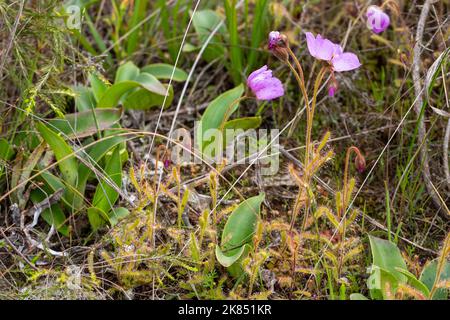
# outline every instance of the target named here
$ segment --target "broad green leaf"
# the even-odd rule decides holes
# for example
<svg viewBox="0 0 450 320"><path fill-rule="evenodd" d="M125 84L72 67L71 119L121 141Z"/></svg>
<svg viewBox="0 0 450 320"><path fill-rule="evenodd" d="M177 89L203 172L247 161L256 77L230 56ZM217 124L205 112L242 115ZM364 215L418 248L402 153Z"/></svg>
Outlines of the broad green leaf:
<svg viewBox="0 0 450 320"><path fill-rule="evenodd" d="M371 265L371 274L367 281L368 287L370 290L370 295L372 299L378 299L376 300L385 299L390 298L386 290L388 287L392 295L395 293L398 287L399 282L393 274L387 270L375 265Z"/></svg>
<svg viewBox="0 0 450 320"><path fill-rule="evenodd" d="M369 239L372 252L373 261L373 265L375 265L390 272L398 281L402 283L406 283L407 279L405 275L398 271L397 268L407 270L406 264L400 252L400 251L396 245L386 240L371 236L369 236Z"/></svg>
<svg viewBox="0 0 450 320"><path fill-rule="evenodd" d="M45 182L46 191L50 192L48 193L53 193L60 189L64 190L63 196L60 198L67 207L68 208L72 208L72 204L70 200L74 197L71 195L68 198L68 195L73 193L76 191L72 190L57 177L52 174L48 172L42 172L40 176Z"/></svg>
<svg viewBox="0 0 450 320"><path fill-rule="evenodd" d="M221 240L221 249L224 254L228 256L232 256L236 254L244 244L250 243L254 234L257 222L259 218L261 204L264 199L264 194L260 194L260 195L250 198L242 202L230 215L223 229Z"/></svg>
<svg viewBox="0 0 450 320"><path fill-rule="evenodd" d="M137 82L141 84L141 86L151 92L164 96L166 93L167 89L156 77L151 74L147 73L142 73L134 80Z"/></svg>
<svg viewBox="0 0 450 320"><path fill-rule="evenodd" d="M170 106L173 100L174 94L172 85L169 89L167 98L164 103L165 95L156 94L145 89L139 89L131 93L124 99L123 103L124 109L141 110L147 110L153 107L160 107L164 104L164 109Z"/></svg>
<svg viewBox="0 0 450 320"><path fill-rule="evenodd" d="M429 297L430 293L429 290L426 285L417 279L414 274L413 274L407 270L397 268L398 271L405 275L408 279L408 284L416 289L420 291L427 297Z"/></svg>
<svg viewBox="0 0 450 320"><path fill-rule="evenodd" d="M401 255L400 251L396 245L386 240L371 236L369 238L373 260L371 270L372 270L372 274L368 281L371 297L375 299L387 298L385 290L387 281L389 282L389 286L392 293L395 293L399 283L403 283L406 284L408 279L402 272L398 271L398 269L407 270L407 266Z"/></svg>
<svg viewBox="0 0 450 320"><path fill-rule="evenodd" d="M237 110L238 106L237 100L241 97L244 92L244 88L243 84L242 84L228 91L227 91L219 96L210 103L203 114L197 129L198 130L197 139L199 139L197 142L201 150L199 151L203 151L206 145L210 143L209 141L203 142L203 135L210 129L218 129L222 126L220 125L228 119L225 119L228 112L228 117L235 111Z"/></svg>
<svg viewBox="0 0 450 320"><path fill-rule="evenodd" d="M10 160L13 156L15 152L14 151L14 150L10 144L6 139L2 138L0 138L0 159L6 161Z"/></svg>
<svg viewBox="0 0 450 320"><path fill-rule="evenodd" d="M108 181L101 179L94 195L92 203L93 206L103 212L107 213L114 208L113 207L119 196L118 192L110 184L110 182L114 183L119 189L121 187L122 173L122 165L120 157L120 148L116 147L113 152L112 156L109 158L105 168L105 175L109 178ZM96 225L92 227L97 227Z"/></svg>
<svg viewBox="0 0 450 320"><path fill-rule="evenodd" d="M350 294L350 300L369 300L368 298L363 295L359 293L352 293L354 294Z"/></svg>
<svg viewBox="0 0 450 320"><path fill-rule="evenodd" d="M118 222L130 214L129 210L125 208L121 207L117 208L113 208L108 214L109 222L111 225L111 226L115 226Z"/></svg>
<svg viewBox="0 0 450 320"><path fill-rule="evenodd" d="M41 123L37 123L37 128L45 142L49 145L55 155L56 159L59 161L58 165L64 178L69 185L74 186L76 185L78 174L78 165L72 149L61 136L56 133L43 124Z"/></svg>
<svg viewBox="0 0 450 320"><path fill-rule="evenodd" d="M107 90L108 86L106 83L95 74L91 73L90 75L89 73L89 80L95 100L98 101L103 95L106 90Z"/></svg>
<svg viewBox="0 0 450 320"><path fill-rule="evenodd" d="M50 225L54 225L59 232L65 236L69 236L69 229L66 223L66 217L64 213L59 204L54 204L49 208L45 209L41 214L42 218ZM33 203L36 204L46 199L46 195L43 191L38 189L35 189L31 192L30 197ZM48 189L45 191L49 191Z"/></svg>
<svg viewBox="0 0 450 320"><path fill-rule="evenodd" d="M245 250L245 246L241 246L233 255L225 255L220 248L220 246L216 246L216 252L215 250L216 257L218 261L221 265L225 267L229 267L235 263L241 257Z"/></svg>
<svg viewBox="0 0 450 320"><path fill-rule="evenodd" d="M259 115L255 117L245 117L231 120L226 122L224 126L224 129L235 129L233 130L241 129L243 130L254 129L258 128L261 124L262 123L262 119Z"/></svg>
<svg viewBox="0 0 450 320"><path fill-rule="evenodd" d="M90 207L87 211L87 214L89 222L93 231L97 231L97 230L108 222L108 216L104 211L99 208L94 207Z"/></svg>
<svg viewBox="0 0 450 320"><path fill-rule="evenodd" d="M52 119L48 120L49 126L52 130L63 133L66 136L71 137L75 136L79 138L89 136L95 133L99 130L103 130L110 127L119 121L122 115L122 109L116 108L95 109L66 115L64 119Z"/></svg>
<svg viewBox="0 0 450 320"><path fill-rule="evenodd" d="M212 32L219 24L223 23L221 17L214 11L208 9L206 10L202 10L195 12L192 20L194 28L197 34L200 41L200 46L205 43ZM219 57L224 57L226 51L224 46L222 45L223 41L222 36L226 33L226 29L223 24L219 29L217 33L212 39L205 50L203 56L206 61L211 61Z"/></svg>
<svg viewBox="0 0 450 320"><path fill-rule="evenodd" d="M84 111L88 110L93 109L96 107L96 100L92 90L88 88L82 86L78 86L73 88L73 89L75 96L75 105L77 110L81 112Z"/></svg>
<svg viewBox="0 0 450 320"><path fill-rule="evenodd" d="M139 68L132 62L129 61L121 65L117 70L114 82L116 84L123 81L132 81L136 79L139 76L140 72Z"/></svg>
<svg viewBox="0 0 450 320"><path fill-rule="evenodd" d="M165 79L169 80L171 77L173 72L173 76L172 80L175 81L182 82L187 80L188 74L183 70L179 68L175 68L175 71L173 70L174 68L172 65L163 63L155 63L157 64L153 64L143 67L140 72L148 73L152 74L154 76L158 79Z"/></svg>
<svg viewBox="0 0 450 320"><path fill-rule="evenodd" d="M432 290L435 280L437 276L437 270L439 259L434 259L426 264L421 274L420 279L429 290ZM440 277L439 282L446 281L450 281L450 264L448 260L444 264ZM442 288L438 288L431 299L436 300L448 300L448 289Z"/></svg>
<svg viewBox="0 0 450 320"><path fill-rule="evenodd" d="M102 97L99 101L97 107L100 108L113 108L119 105L122 97L126 94L130 94L132 90L140 88L156 94L164 96L166 92L166 87L159 82L155 77L147 73L143 73L134 81L124 81L116 83L107 89Z"/></svg>

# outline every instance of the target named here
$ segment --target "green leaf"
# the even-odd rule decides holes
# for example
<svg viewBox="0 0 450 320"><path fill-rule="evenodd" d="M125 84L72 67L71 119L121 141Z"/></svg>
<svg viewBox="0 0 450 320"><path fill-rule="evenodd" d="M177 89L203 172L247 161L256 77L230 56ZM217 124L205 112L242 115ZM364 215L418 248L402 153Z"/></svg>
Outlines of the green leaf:
<svg viewBox="0 0 450 320"><path fill-rule="evenodd" d="M96 101L97 101L101 98L108 87L108 85L95 74L91 73L90 75L89 73L89 80L91 85L92 91Z"/></svg>
<svg viewBox="0 0 450 320"><path fill-rule="evenodd" d="M235 129L233 130L241 129L243 130L254 129L258 128L261 124L262 123L262 119L259 115L255 117L245 117L231 120L226 122L224 126L224 129Z"/></svg>
<svg viewBox="0 0 450 320"><path fill-rule="evenodd" d="M94 109L96 105L96 100L92 90L88 88L82 86L78 86L73 88L73 89L75 96L75 105L77 110L81 112L82 111L91 110L89 109Z"/></svg>
<svg viewBox="0 0 450 320"><path fill-rule="evenodd" d="M156 63L158 64L153 64L146 66L141 69L141 72L148 73L152 74L154 76L158 79L165 79L169 80L171 77L173 72L173 81L175 81L182 82L187 80L188 74L183 70L179 68L175 68L175 71L173 71L173 67L172 65L163 63Z"/></svg>
<svg viewBox="0 0 450 320"><path fill-rule="evenodd" d="M413 274L407 270L397 268L398 271L405 275L408 279L408 284L420 291L427 297L429 297L430 293L430 292L426 285L417 279L414 274Z"/></svg>
<svg viewBox="0 0 450 320"><path fill-rule="evenodd" d="M119 221L123 219L130 214L129 210L125 208L121 207L117 208L113 208L108 214L109 221L111 225L111 226L115 226Z"/></svg>
<svg viewBox="0 0 450 320"><path fill-rule="evenodd" d="M241 97L244 92L244 88L243 83L233 89L227 91L219 96L210 103L203 114L197 129L198 131L197 138L199 139L197 142L201 150L199 151L203 151L206 146L211 142L207 141L203 141L203 134L205 134L207 130L212 129L218 129L226 119L224 118L226 117L228 108L231 107L228 117L238 108L238 103L234 102ZM232 106L233 102L235 104Z"/></svg>
<svg viewBox="0 0 450 320"><path fill-rule="evenodd" d="M49 126L52 130L63 133L65 136L82 138L83 137L89 136L95 133L99 130L103 130L110 127L119 121L122 115L122 109L114 108L96 109L65 115L65 119L52 119L48 120Z"/></svg>
<svg viewBox="0 0 450 320"><path fill-rule="evenodd" d="M384 298L386 298L386 294L384 291L386 282L390 283L391 292L395 293L398 283L407 283L408 278L401 272L397 270L400 269L407 270L407 266L401 255L400 251L396 245L386 240L371 236L369 238L373 258L372 267L372 274L368 281L372 282L371 296L374 298L381 298L380 295ZM376 286L372 285L376 282Z"/></svg>
<svg viewBox="0 0 450 320"><path fill-rule="evenodd" d="M406 264L397 246L389 241L372 236L369 236L370 245L372 250L373 264L390 272L398 281L402 283L406 283L407 279L405 275L398 271L397 268L407 270Z"/></svg>
<svg viewBox="0 0 450 320"><path fill-rule="evenodd" d="M439 259L434 259L426 264L422 272L420 277L420 281L431 291L435 282L437 275L437 271ZM450 263L447 261L445 261L440 277L439 282L446 281L450 281ZM444 288L438 288L431 299L436 300L448 300L448 289Z"/></svg>
<svg viewBox="0 0 450 320"><path fill-rule="evenodd" d="M105 170L105 174L110 182L107 181L102 179L97 187L93 198L92 205L101 212L106 213L113 209L113 207L119 196L118 192L109 183L112 182L119 188L121 187L122 173L122 165L120 157L120 148L116 147L113 152L106 165ZM98 224L94 223L92 226L95 231L98 227Z"/></svg>
<svg viewBox="0 0 450 320"><path fill-rule="evenodd" d="M166 93L167 89L156 77L151 74L147 73L142 73L134 80L139 83L140 83L143 88L146 89L151 92L164 96Z"/></svg>
<svg viewBox="0 0 450 320"><path fill-rule="evenodd" d="M222 21L222 20L217 13L211 10L207 9L208 10L201 10L196 12L192 18L194 28L197 34L200 41L200 46L204 44L207 40L211 33ZM222 35L223 36L226 32L226 28L222 25L219 29L217 33L211 40L203 54L204 59L209 62L219 57L224 57L226 52L225 48L222 44L224 40L219 36Z"/></svg>
<svg viewBox="0 0 450 320"><path fill-rule="evenodd" d="M6 139L2 138L0 138L0 159L6 161L10 160L13 156L15 152L14 151L14 150L10 144Z"/></svg>
<svg viewBox="0 0 450 320"><path fill-rule="evenodd" d="M136 79L139 76L140 72L139 68L132 62L127 62L123 64L117 69L117 70L114 82L116 84L123 81L132 81Z"/></svg>
<svg viewBox="0 0 450 320"><path fill-rule="evenodd" d="M231 255L225 255L220 248L220 246L216 246L216 252L215 250L216 257L218 261L221 265L225 267L229 267L234 264L234 263L240 259L245 250L245 246L242 246L237 250L235 254Z"/></svg>
<svg viewBox="0 0 450 320"><path fill-rule="evenodd" d="M164 109L170 106L173 100L174 96L173 88L171 85L166 99L164 103L165 96L163 95L156 94L145 89L139 89L129 94L126 98L123 103L125 109L142 110L147 110L153 107L160 107L164 104Z"/></svg>
<svg viewBox="0 0 450 320"><path fill-rule="evenodd" d="M253 237L260 212L260 206L265 197L264 193L260 195L250 198L242 202L232 213L229 217L223 229L221 241L221 249L224 254L228 256L234 256L244 244L251 243Z"/></svg>
<svg viewBox="0 0 450 320"><path fill-rule="evenodd" d="M62 195L61 199L66 206L68 208L72 208L72 202L69 200L73 198L73 196L74 190L72 190L57 177L52 174L48 172L42 172L40 176L44 181L45 183L46 191L48 191L48 193L53 193L60 189L64 189L63 197Z"/></svg>
<svg viewBox="0 0 450 320"><path fill-rule="evenodd" d="M389 284L390 292L395 293L398 287L399 282L392 273L376 265L372 265L370 269L371 270L371 274L367 281L368 286L370 290L370 295L372 299L387 299L389 298L388 294L386 290L387 288L387 284Z"/></svg>
<svg viewBox="0 0 450 320"><path fill-rule="evenodd" d="M89 222L93 231L96 231L101 227L107 223L109 218L107 214L102 210L100 208L92 207L87 209L87 213Z"/></svg>
<svg viewBox="0 0 450 320"><path fill-rule="evenodd" d="M69 185L74 186L75 187L78 175L78 165L72 149L65 141L62 137L50 129L42 123L37 123L37 128L40 133L42 137L50 147L55 155L56 159L59 161L58 165L64 178Z"/></svg>
<svg viewBox="0 0 450 320"><path fill-rule="evenodd" d="M102 97L99 101L97 107L100 108L113 108L119 105L121 98L126 94L131 92L131 90L139 88L144 89L152 93L164 96L166 92L166 87L159 82L155 77L147 73L143 73L136 78L136 81L124 81L116 83L107 89Z"/></svg>
<svg viewBox="0 0 450 320"><path fill-rule="evenodd" d="M350 300L369 300L368 298L363 295L359 293L352 293L354 294L350 294Z"/></svg>
<svg viewBox="0 0 450 320"><path fill-rule="evenodd" d="M61 208L58 204L54 204L49 208L45 209L41 214L42 218L50 225L54 225L59 232L65 236L69 236L69 229L66 223L66 216ZM33 203L36 204L44 200L46 197L45 193L41 190L35 189L31 192L30 197ZM49 193L55 192L47 189L48 188L42 188Z"/></svg>

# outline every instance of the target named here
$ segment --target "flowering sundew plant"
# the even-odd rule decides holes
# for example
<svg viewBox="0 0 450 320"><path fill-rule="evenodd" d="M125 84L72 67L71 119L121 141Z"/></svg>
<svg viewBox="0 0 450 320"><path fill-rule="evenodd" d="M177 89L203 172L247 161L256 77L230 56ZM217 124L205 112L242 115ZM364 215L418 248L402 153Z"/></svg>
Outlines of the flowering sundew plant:
<svg viewBox="0 0 450 320"><path fill-rule="evenodd" d="M337 88L337 82L333 73L337 72L350 71L359 68L361 64L358 58L354 53L344 52L342 47L327 39L323 38L320 34L315 37L310 31L305 34L308 50L311 56L325 63L317 74L312 95L307 94L303 68L300 61L295 55L290 47L286 36L277 31L272 31L269 35L268 44L268 48L282 61L289 67L296 77L300 91L303 95L307 116L307 122L305 148L304 174L303 181L304 190L301 189L297 197L297 203L306 196L304 222L303 227L307 220L312 199L311 198L312 190L310 184L314 174L331 156L330 151L323 156L319 153L312 150L311 142L312 126L319 89L326 74L330 74L331 81L330 82L328 92L331 97L335 95ZM291 223L291 228L293 227L298 211L294 211ZM327 134L321 144L325 144L329 135ZM295 68L290 61L291 58L294 62ZM311 96L312 102L309 102L309 96Z"/></svg>
<svg viewBox="0 0 450 320"><path fill-rule="evenodd" d="M102 299L227 300L229 316L280 315L269 304L234 304L233 299L322 300L448 300L450 285L450 204L450 142L448 1L274 1L215 1L161 0L69 1L45 0L41 1L0 1L0 115L0 299ZM216 311L207 306L192 306L189 302L163 310L169 316L213 318Z"/></svg>

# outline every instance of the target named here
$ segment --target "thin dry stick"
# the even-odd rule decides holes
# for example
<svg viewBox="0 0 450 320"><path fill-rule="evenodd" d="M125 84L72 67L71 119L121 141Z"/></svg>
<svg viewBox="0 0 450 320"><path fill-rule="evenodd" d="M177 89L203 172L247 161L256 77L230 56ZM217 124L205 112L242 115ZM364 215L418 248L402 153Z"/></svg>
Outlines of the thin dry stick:
<svg viewBox="0 0 450 320"><path fill-rule="evenodd" d="M443 164L447 185L450 192L450 178L449 161L448 152L449 148L450 134L450 118L447 123L447 125L444 138L443 147ZM445 79L446 77L443 66L442 65L441 69L443 81L443 86L446 99L447 108L450 109L449 100Z"/></svg>
<svg viewBox="0 0 450 320"><path fill-rule="evenodd" d="M439 198L432 186L432 182L429 164L429 158L427 148L425 117L422 113L423 101L423 94L422 85L420 79L420 75L421 49L423 36L425 25L433 0L426 0L422 8L418 23L415 41L412 74L414 85L415 94L417 98L415 103L414 110L418 118L418 134L419 144L423 144L423 146L420 150L420 158L423 165L422 172L426 187L427 190L436 206L442 209Z"/></svg>

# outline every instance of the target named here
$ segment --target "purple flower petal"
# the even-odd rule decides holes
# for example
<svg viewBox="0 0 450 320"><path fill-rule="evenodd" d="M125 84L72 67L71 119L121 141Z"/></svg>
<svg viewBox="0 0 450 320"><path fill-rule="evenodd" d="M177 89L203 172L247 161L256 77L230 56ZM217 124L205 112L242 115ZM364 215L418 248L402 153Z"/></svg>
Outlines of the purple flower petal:
<svg viewBox="0 0 450 320"><path fill-rule="evenodd" d="M255 94L258 100L272 100L280 97L284 95L284 89L280 80L276 78L271 78L265 82L265 85L255 92Z"/></svg>
<svg viewBox="0 0 450 320"><path fill-rule="evenodd" d="M258 100L271 100L279 97L284 95L284 89L280 80L272 76L272 70L268 69L267 66L263 66L263 67L255 71L250 74L247 80L247 85L252 91Z"/></svg>
<svg viewBox="0 0 450 320"><path fill-rule="evenodd" d="M316 41L314 35L310 32L306 32L306 38L308 50L310 54L314 57L316 56Z"/></svg>
<svg viewBox="0 0 450 320"><path fill-rule="evenodd" d="M372 5L367 10L366 14L368 27L375 33L380 33L387 29L390 24L390 19L388 15L384 12L378 6Z"/></svg>
<svg viewBox="0 0 450 320"><path fill-rule="evenodd" d="M250 84L254 78L266 71L268 69L267 65L265 65L259 69L256 70L252 72L249 76L247 80L247 85L250 86Z"/></svg>
<svg viewBox="0 0 450 320"><path fill-rule="evenodd" d="M308 50L312 56L316 58L321 60L330 61L333 55L335 48L335 44L329 40L324 38L319 34L315 39L313 34L309 32L305 33L308 49Z"/></svg>
<svg viewBox="0 0 450 320"><path fill-rule="evenodd" d="M331 62L332 62L333 67L334 71L340 72L353 70L361 66L361 64L358 58L355 54L347 52L344 53L333 58Z"/></svg>

